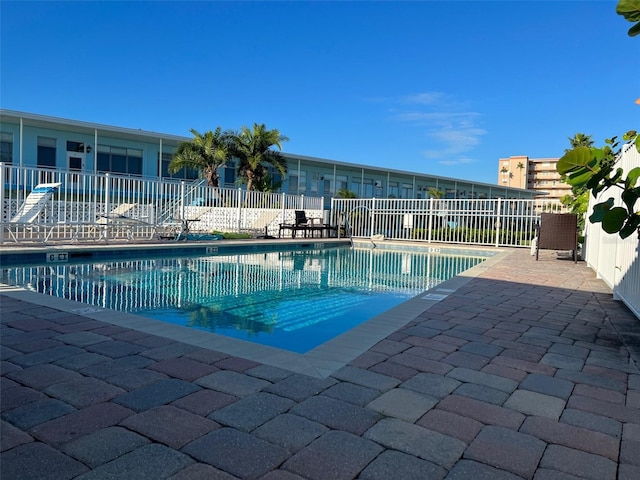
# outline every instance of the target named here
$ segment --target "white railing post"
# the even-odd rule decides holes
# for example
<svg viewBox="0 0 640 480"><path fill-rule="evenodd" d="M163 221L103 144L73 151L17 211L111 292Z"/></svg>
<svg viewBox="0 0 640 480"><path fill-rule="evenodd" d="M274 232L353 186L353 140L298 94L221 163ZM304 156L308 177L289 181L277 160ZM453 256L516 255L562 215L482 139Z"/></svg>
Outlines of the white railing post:
<svg viewBox="0 0 640 480"><path fill-rule="evenodd" d="M107 243L109 239L109 217L108 215L111 209L110 206L110 183L111 185L110 178L110 174L105 172L105 212L104 210L105 219L104 238Z"/></svg>
<svg viewBox="0 0 640 480"><path fill-rule="evenodd" d="M432 238L433 216L433 198L429 198L428 206L429 204L428 213L428 229L427 242L431 244Z"/></svg>
<svg viewBox="0 0 640 480"><path fill-rule="evenodd" d="M286 223L286 219L285 217L287 204L286 206L286 193L284 192L283 191L281 195L282 197L281 201L282 219L282 223Z"/></svg>
<svg viewBox="0 0 640 480"><path fill-rule="evenodd" d="M370 211L370 231L369 238L372 238L374 234L374 218L375 218L374 214L376 206L376 197L372 198L372 205Z"/></svg>
<svg viewBox="0 0 640 480"><path fill-rule="evenodd" d="M501 209L502 205L501 198L497 199L496 217L495 232L496 234L495 247L499 247L499 237L501 225Z"/></svg>
<svg viewBox="0 0 640 480"><path fill-rule="evenodd" d="M239 187L237 191L237 225L236 229L237 233L240 233L241 229L242 213L242 189Z"/></svg>
<svg viewBox="0 0 640 480"><path fill-rule="evenodd" d="M180 184L180 217L181 221L185 222L185 182L183 179Z"/></svg>
<svg viewBox="0 0 640 480"><path fill-rule="evenodd" d="M5 226L4 228L5 220L5 216L10 217L11 213L10 207L11 199L9 198L5 200L5 194L4 190L5 182L5 164L2 162L0 162L0 202L2 202L2 206L0 220L0 244L4 244ZM5 202L8 207L5 211ZM6 218L8 220L11 218Z"/></svg>

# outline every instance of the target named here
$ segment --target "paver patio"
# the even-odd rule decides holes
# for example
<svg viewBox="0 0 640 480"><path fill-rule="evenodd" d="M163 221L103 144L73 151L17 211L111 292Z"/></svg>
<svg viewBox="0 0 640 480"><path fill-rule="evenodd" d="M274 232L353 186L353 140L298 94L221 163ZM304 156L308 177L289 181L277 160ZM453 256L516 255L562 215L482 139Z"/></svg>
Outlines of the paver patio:
<svg viewBox="0 0 640 480"><path fill-rule="evenodd" d="M640 338L640 323L623 304L613 300L610 289L584 264L565 260L546 250L537 262L524 250L507 250L503 258L327 378L318 378L96 320L17 298L7 289L1 290L0 476L3 480L135 478L163 479L236 478L294 479L554 479L640 479L640 379L638 345L624 345L616 327L622 325L627 341Z"/></svg>

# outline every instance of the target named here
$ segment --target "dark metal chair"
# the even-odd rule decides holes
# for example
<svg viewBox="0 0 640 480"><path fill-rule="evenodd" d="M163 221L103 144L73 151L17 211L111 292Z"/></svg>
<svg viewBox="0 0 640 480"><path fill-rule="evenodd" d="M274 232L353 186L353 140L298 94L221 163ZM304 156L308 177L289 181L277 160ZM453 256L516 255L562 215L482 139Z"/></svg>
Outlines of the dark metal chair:
<svg viewBox="0 0 640 480"><path fill-rule="evenodd" d="M538 260L539 249L566 250L572 251L574 262L577 262L578 237L577 218L577 214L564 214L542 213L538 230L536 249L536 260Z"/></svg>

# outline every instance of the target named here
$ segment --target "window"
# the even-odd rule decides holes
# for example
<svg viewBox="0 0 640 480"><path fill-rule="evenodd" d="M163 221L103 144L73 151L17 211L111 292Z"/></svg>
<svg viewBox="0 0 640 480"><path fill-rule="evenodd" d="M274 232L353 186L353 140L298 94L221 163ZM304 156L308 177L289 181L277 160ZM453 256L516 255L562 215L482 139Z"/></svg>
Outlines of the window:
<svg viewBox="0 0 640 480"><path fill-rule="evenodd" d="M161 172L161 176L167 178L171 178L189 180L194 180L199 178L199 171L194 169L186 169L184 168L175 173L171 174L168 169L170 163L173 158L173 154L171 153L163 152L162 155Z"/></svg>
<svg viewBox="0 0 640 480"><path fill-rule="evenodd" d="M413 185L408 183L403 183L402 185L402 189L401 193L402 197L400 198L413 198Z"/></svg>
<svg viewBox="0 0 640 480"><path fill-rule="evenodd" d="M388 198L400 198L400 195L399 186L398 182L389 182L388 185Z"/></svg>
<svg viewBox="0 0 640 480"><path fill-rule="evenodd" d="M323 185L322 186L324 195L325 194L331 194L333 190L332 189L332 182L331 178L333 177L320 177L325 179L321 180Z"/></svg>
<svg viewBox="0 0 640 480"><path fill-rule="evenodd" d="M372 179L364 179L364 182L362 186L362 191L361 196L364 198L372 198L373 196L373 190L374 184Z"/></svg>
<svg viewBox="0 0 640 480"><path fill-rule="evenodd" d="M311 177L310 188L310 192L316 195L319 191L320 178L320 174L317 172L313 172Z"/></svg>
<svg viewBox="0 0 640 480"><path fill-rule="evenodd" d="M0 132L0 162L11 164L13 159L13 133L5 132Z"/></svg>
<svg viewBox="0 0 640 480"><path fill-rule="evenodd" d="M234 185L236 181L236 175L235 162L231 161L232 162L227 162L223 168L223 173L222 178L224 185Z"/></svg>
<svg viewBox="0 0 640 480"><path fill-rule="evenodd" d="M381 197L383 193L383 182L380 180L376 180L374 183L374 187L375 197Z"/></svg>
<svg viewBox="0 0 640 480"><path fill-rule="evenodd" d="M322 194L326 195L330 195L336 193L341 189L348 189L348 182L347 176L341 175L336 176L332 173L324 173L320 178L320 189ZM335 179L335 186L334 183L334 177Z"/></svg>
<svg viewBox="0 0 640 480"><path fill-rule="evenodd" d="M301 193L305 193L307 189L307 172L305 171L300 171L299 174L299 192Z"/></svg>
<svg viewBox="0 0 640 480"><path fill-rule="evenodd" d="M85 151L84 143L82 142L68 141L66 143L66 150L67 152L71 152L84 153Z"/></svg>
<svg viewBox="0 0 640 480"><path fill-rule="evenodd" d="M52 168L56 166L56 138L38 137L37 156L37 163L38 167L47 167Z"/></svg>
<svg viewBox="0 0 640 480"><path fill-rule="evenodd" d="M363 196L361 190L361 182L360 178L353 178L351 182L350 190L356 194L357 196L361 197Z"/></svg>
<svg viewBox="0 0 640 480"><path fill-rule="evenodd" d="M303 195L306 191L306 171L296 171L289 174L289 193L298 194L302 193ZM274 184L275 182L275 176L274 178Z"/></svg>
<svg viewBox="0 0 640 480"><path fill-rule="evenodd" d="M142 150L138 149L125 148L102 145L98 145L97 162L97 171L138 175L142 175Z"/></svg>

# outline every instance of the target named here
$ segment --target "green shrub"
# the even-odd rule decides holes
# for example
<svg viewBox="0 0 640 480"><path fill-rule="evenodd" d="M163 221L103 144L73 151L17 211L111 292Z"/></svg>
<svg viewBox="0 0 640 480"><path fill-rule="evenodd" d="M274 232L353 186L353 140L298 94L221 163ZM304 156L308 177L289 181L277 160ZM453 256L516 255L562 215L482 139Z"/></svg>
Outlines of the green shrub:
<svg viewBox="0 0 640 480"><path fill-rule="evenodd" d="M212 234L218 234L223 236L223 239L251 239L253 235L246 233L227 232L213 231Z"/></svg>

